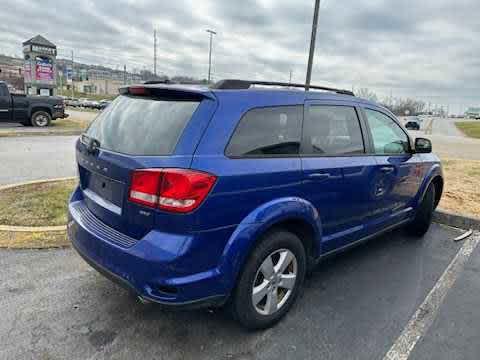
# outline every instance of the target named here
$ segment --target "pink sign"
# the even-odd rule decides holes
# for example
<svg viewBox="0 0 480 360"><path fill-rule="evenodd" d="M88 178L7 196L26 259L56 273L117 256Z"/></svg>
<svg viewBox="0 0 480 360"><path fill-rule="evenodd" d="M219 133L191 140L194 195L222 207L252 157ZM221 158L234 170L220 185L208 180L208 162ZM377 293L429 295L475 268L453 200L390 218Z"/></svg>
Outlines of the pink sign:
<svg viewBox="0 0 480 360"><path fill-rule="evenodd" d="M50 82L54 80L54 76L53 65L50 59L37 57L36 62L36 80L42 81L46 81Z"/></svg>

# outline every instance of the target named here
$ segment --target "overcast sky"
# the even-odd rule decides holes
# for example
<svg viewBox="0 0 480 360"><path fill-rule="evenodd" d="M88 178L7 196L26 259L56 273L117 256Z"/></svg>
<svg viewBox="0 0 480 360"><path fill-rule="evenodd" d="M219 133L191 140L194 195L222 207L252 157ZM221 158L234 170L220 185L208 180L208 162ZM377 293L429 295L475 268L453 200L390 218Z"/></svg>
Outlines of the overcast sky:
<svg viewBox="0 0 480 360"><path fill-rule="evenodd" d="M209 28L219 32L214 41L213 79L228 78L245 78L287 81L292 69L294 81L304 82L314 0L69 0L1 0L0 23L0 53L21 56L21 42L39 33L58 45L59 54L66 57L73 48L77 61L122 68L125 63L128 69L153 69L153 27L158 30L158 71L170 75L188 75L205 79L208 67L208 34L204 31ZM322 0L312 82L348 88L368 87L382 96L416 96L432 102L447 103L457 107L480 103L480 3L476 0Z"/></svg>

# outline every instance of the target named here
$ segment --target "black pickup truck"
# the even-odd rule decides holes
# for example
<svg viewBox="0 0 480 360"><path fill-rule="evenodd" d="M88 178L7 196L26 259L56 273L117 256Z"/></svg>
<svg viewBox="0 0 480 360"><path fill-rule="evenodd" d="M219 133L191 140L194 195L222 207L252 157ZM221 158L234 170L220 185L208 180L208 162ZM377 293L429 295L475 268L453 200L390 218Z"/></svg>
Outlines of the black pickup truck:
<svg viewBox="0 0 480 360"><path fill-rule="evenodd" d="M30 96L11 94L6 83L0 81L0 122L16 122L28 126L45 127L50 125L51 121L60 118L65 118L69 116L65 112L64 102L62 98L58 97Z"/></svg>

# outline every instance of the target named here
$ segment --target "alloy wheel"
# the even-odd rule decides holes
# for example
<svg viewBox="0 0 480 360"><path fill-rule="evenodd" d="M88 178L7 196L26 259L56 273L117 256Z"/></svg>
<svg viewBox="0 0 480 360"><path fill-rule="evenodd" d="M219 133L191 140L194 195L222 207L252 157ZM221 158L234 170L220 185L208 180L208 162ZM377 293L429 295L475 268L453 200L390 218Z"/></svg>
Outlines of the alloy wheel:
<svg viewBox="0 0 480 360"><path fill-rule="evenodd" d="M255 309L260 315L271 315L280 310L285 304L291 295L296 283L298 272L298 266L296 257L289 249L279 249L267 256L260 266L257 272L253 283L252 292L252 302Z"/></svg>

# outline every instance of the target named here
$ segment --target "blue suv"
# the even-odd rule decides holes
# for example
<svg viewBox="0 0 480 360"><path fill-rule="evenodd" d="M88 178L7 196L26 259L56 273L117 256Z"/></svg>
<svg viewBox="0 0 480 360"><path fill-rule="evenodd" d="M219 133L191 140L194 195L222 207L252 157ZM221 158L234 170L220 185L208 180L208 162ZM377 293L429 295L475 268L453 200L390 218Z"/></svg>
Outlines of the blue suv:
<svg viewBox="0 0 480 360"><path fill-rule="evenodd" d="M441 197L443 186L442 168L439 159L432 154L430 140L418 138L414 141L391 112L376 104L356 97L349 91L312 86L316 91L305 91L302 85L234 80L225 80L208 89L154 84L125 87L118 98L98 116L76 144L79 184L70 199L68 233L74 247L88 263L106 276L133 291L141 300L173 306L228 306L240 323L249 328L266 328L285 316L299 294L305 275L319 260L402 225L419 237L428 230L433 212Z"/></svg>

